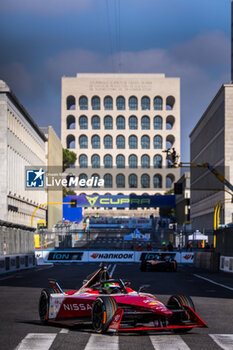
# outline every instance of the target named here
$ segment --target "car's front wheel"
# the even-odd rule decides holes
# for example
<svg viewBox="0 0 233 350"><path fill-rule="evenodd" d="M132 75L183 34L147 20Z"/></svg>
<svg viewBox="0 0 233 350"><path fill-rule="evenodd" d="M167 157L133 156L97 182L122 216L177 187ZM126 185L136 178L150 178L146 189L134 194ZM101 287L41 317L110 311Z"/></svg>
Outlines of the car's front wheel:
<svg viewBox="0 0 233 350"><path fill-rule="evenodd" d="M118 307L117 303L113 297L109 296L105 296L103 297L98 297L93 304L92 309L92 325L94 330L99 333L103 333L106 332Z"/></svg>
<svg viewBox="0 0 233 350"><path fill-rule="evenodd" d="M180 295L176 295L170 297L167 304L176 310L182 310L185 312L177 312L179 313L174 312L174 316L170 319L170 324L177 324L181 325L185 322L189 321L190 317L189 312L184 310L186 309L182 306L184 305L188 306L195 311L195 307L191 297L187 296ZM176 333L185 333L191 330L193 328L181 328L172 330Z"/></svg>
<svg viewBox="0 0 233 350"><path fill-rule="evenodd" d="M47 289L43 289L41 292L40 298L39 301L39 314L41 322L45 324L48 322L49 314L49 307L50 297L50 293Z"/></svg>

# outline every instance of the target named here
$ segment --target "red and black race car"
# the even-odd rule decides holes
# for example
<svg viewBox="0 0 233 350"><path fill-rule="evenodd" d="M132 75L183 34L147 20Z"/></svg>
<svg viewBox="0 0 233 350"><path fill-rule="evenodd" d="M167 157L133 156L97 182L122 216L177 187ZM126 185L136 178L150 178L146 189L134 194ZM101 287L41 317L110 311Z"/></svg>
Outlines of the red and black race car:
<svg viewBox="0 0 233 350"><path fill-rule="evenodd" d="M175 259L176 252L164 252L156 253L152 252L148 252L146 253L142 253L140 258L141 262L141 263L140 267L141 271L168 271L175 272L177 269L177 263Z"/></svg>
<svg viewBox="0 0 233 350"><path fill-rule="evenodd" d="M83 285L79 290L63 292L58 283L54 280L48 280L52 291L46 289L42 289L39 301L39 314L40 318L43 323L54 323L70 325L87 323L92 324L94 330L99 333L110 332L122 332L152 330L172 330L175 332L186 332L195 327L207 327L196 313L194 305L190 297L180 295L170 297L166 305L159 301L154 295L142 292L148 285L140 287L138 292L132 290L129 286L130 282L124 282L120 279L115 279L111 278L105 266L100 266L100 268L85 280Z"/></svg>

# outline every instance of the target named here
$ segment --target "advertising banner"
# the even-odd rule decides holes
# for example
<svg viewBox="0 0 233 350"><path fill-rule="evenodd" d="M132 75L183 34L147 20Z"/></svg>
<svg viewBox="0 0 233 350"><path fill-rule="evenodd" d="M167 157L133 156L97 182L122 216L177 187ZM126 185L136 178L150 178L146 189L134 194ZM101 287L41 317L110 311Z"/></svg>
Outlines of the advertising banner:
<svg viewBox="0 0 233 350"><path fill-rule="evenodd" d="M134 252L130 251L89 251L89 261L92 262L99 262L103 261L114 262L134 262Z"/></svg>
<svg viewBox="0 0 233 350"><path fill-rule="evenodd" d="M171 208L175 207L175 195L165 195L161 196L155 195L151 196L143 195L139 196L135 195L86 195L83 194L78 196L72 195L67 196L64 198L64 202L74 202L76 207L90 207L119 208L130 208L132 209L140 207L144 207L148 208L153 207L162 207Z"/></svg>

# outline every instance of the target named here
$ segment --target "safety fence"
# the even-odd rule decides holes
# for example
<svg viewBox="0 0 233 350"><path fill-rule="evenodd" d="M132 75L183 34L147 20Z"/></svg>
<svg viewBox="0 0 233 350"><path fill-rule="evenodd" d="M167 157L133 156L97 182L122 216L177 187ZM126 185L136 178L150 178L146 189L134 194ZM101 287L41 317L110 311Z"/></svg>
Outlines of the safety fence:
<svg viewBox="0 0 233 350"><path fill-rule="evenodd" d="M114 250L104 250L98 251L96 250L84 251L73 249L75 250L36 250L35 254L37 263L39 265L58 263L79 263L86 262L120 262L127 263L129 262L136 263L140 262L142 253L147 253L147 259L153 258L154 253L163 253L165 252L157 251L150 252L146 251L136 251L126 250L122 251ZM193 263L194 252L175 252L174 259L179 263ZM167 252L168 255L171 252Z"/></svg>
<svg viewBox="0 0 233 350"><path fill-rule="evenodd" d="M2 274L10 272L14 272L19 270L32 268L36 266L35 254L24 255L26 254L20 254L18 255L10 255L0 256L0 274Z"/></svg>

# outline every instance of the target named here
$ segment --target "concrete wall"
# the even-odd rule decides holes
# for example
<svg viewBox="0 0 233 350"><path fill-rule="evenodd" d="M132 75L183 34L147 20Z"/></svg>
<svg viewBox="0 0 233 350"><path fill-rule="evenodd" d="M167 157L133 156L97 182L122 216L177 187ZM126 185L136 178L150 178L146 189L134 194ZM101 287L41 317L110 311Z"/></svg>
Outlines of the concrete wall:
<svg viewBox="0 0 233 350"><path fill-rule="evenodd" d="M233 157L232 153L233 143L232 135L233 125L232 117L233 113L233 85L228 84L224 84L220 89L195 127L190 135L191 149L191 162L208 162L213 166L231 182L233 182ZM214 211L218 201L231 197L228 193L224 191L224 185L206 168L191 168L191 219L193 229L206 230L214 229ZM220 220L221 224L232 222L232 213L233 211L232 204L224 203L224 209L221 213Z"/></svg>
<svg viewBox="0 0 233 350"><path fill-rule="evenodd" d="M34 253L34 232L32 231L20 228L16 228L4 226L0 226L0 256L4 255L21 254Z"/></svg>
<svg viewBox="0 0 233 350"><path fill-rule="evenodd" d="M32 254L23 255L25 254L21 254L17 255L0 256L0 274L8 273L11 272L15 272L19 270L32 268L35 267L35 256L36 255Z"/></svg>
<svg viewBox="0 0 233 350"><path fill-rule="evenodd" d="M219 262L220 256L218 253L214 252L201 252L199 251L194 253L194 265L195 267L210 271L218 271L219 269Z"/></svg>

